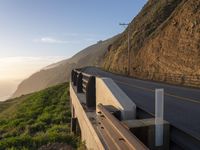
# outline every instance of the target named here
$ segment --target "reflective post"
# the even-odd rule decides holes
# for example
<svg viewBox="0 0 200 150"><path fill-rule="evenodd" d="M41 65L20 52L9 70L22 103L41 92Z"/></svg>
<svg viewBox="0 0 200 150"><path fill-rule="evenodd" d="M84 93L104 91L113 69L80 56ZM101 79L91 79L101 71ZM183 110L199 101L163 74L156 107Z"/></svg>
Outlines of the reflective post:
<svg viewBox="0 0 200 150"><path fill-rule="evenodd" d="M155 141L155 145L158 146L162 146L163 144L163 125L164 109L164 89L156 89L155 96L156 97L155 100L156 100L155 103L155 139L156 137Z"/></svg>

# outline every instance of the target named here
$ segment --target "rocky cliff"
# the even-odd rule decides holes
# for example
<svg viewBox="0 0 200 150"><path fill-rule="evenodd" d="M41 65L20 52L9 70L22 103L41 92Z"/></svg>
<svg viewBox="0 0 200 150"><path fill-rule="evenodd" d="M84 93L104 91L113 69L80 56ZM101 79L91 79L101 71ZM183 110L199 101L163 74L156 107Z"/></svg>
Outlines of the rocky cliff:
<svg viewBox="0 0 200 150"><path fill-rule="evenodd" d="M200 0L149 0L139 14L134 19L129 26L131 38L131 71L130 75L141 78L157 80L168 81L169 76L175 79L168 82L182 83L184 79L190 77L198 79L200 72ZM107 70L119 73L126 74L127 72L127 29L112 45L111 49L106 55L103 67Z"/></svg>

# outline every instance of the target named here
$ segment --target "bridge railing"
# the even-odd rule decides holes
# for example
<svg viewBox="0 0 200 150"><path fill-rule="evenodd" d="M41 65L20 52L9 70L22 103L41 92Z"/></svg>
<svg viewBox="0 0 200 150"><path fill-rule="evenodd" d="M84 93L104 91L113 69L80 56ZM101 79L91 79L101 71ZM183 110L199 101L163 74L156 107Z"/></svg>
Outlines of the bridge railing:
<svg viewBox="0 0 200 150"><path fill-rule="evenodd" d="M102 103L105 105L112 105L119 109L121 112L121 119L124 120L131 119L135 119L136 114L136 106L128 96L118 87L114 81L108 78L100 78L83 72L79 69L74 69L73 71L72 69L71 79L73 83L74 86L76 86L77 93L85 93L86 99L86 106L89 108L95 108L98 103Z"/></svg>
<svg viewBox="0 0 200 150"><path fill-rule="evenodd" d="M71 80L77 90L78 93L86 93L84 94L86 97L88 106L95 106L96 101L94 101L95 99L95 80L96 80L94 76L81 72L81 70L77 69L72 71L72 73ZM184 148L187 149L196 149L200 147L200 140L188 134L183 131L172 125L170 125L170 142L173 150L174 149ZM158 79L163 81L167 80L170 81L174 81L176 80L183 84L190 83L188 82L193 83L197 85L200 85L200 77L198 76L191 76L193 75L184 76L180 74L158 74L144 73L143 76L148 76L152 79L158 78ZM150 114L140 107L137 107L136 114L136 118L139 119L152 118L155 116L152 114ZM94 96L89 96L92 92Z"/></svg>
<svg viewBox="0 0 200 150"><path fill-rule="evenodd" d="M105 148L112 149L125 149L130 150L139 149L143 150L144 149L149 149L145 145L126 128L121 124L121 120L128 119L135 119L135 113L136 107L134 103L130 99L124 95L120 89L115 85L113 81L106 79L101 79L97 77L81 72L81 70L73 70L71 74L71 85L75 85L71 88L71 93L77 93L77 96L72 95L72 103L75 104L77 100L74 97L85 97L86 101L86 109L85 107L85 103L82 103L82 98L80 103L82 104L85 111L91 113L92 110L96 115L97 133L101 134L99 137L104 144ZM113 111L107 110L104 106L100 104L102 102L107 107L111 107L118 111ZM80 122L81 125L84 124L84 120L88 120L81 118L77 118ZM88 138L84 136L85 141L91 141L91 137L88 136ZM73 110L78 112L79 111L76 106L72 106ZM97 109L87 109L92 107ZM73 116L80 116L80 114L76 114L78 115ZM99 105L96 107L97 102ZM83 132L85 133L86 127ZM96 95L97 92L97 97Z"/></svg>
<svg viewBox="0 0 200 150"><path fill-rule="evenodd" d="M73 83L73 85L77 87L77 93L85 93L86 99L86 106L89 107L94 107L96 106L96 102L95 97L96 97L95 86L96 82L95 80L95 76L90 75L82 72L80 70L74 69L76 70L72 70L71 77L71 79Z"/></svg>

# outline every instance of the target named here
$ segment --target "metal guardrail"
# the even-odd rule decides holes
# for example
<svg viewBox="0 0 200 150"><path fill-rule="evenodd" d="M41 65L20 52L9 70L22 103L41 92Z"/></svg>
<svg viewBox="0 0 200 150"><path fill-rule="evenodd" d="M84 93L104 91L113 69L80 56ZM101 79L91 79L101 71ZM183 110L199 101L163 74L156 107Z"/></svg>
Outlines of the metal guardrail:
<svg viewBox="0 0 200 150"><path fill-rule="evenodd" d="M98 129L99 129L103 140L106 145L107 149L111 149L120 150L124 149L127 150L148 150L148 148L136 137L120 123L120 121L116 118L101 104L99 104L98 107L98 113L97 117L98 123Z"/></svg>

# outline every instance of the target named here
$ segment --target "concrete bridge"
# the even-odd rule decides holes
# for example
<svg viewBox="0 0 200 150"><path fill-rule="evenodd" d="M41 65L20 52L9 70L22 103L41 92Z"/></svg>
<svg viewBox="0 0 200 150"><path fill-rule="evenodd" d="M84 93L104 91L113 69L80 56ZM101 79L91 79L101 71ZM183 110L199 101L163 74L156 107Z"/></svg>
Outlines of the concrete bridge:
<svg viewBox="0 0 200 150"><path fill-rule="evenodd" d="M113 79L110 75L103 71L100 73L93 68L84 68L82 69L77 69L72 71L71 76L70 88L71 108L72 112L71 129L75 134L80 134L82 141L84 141L88 149L105 149L114 150L120 149L141 150L152 149L158 150L181 149L200 149L200 140L175 127L166 121L162 121L161 123L155 124L155 119L154 114L145 111L142 107L137 105L112 79ZM162 133L157 134L157 129L161 129Z"/></svg>

